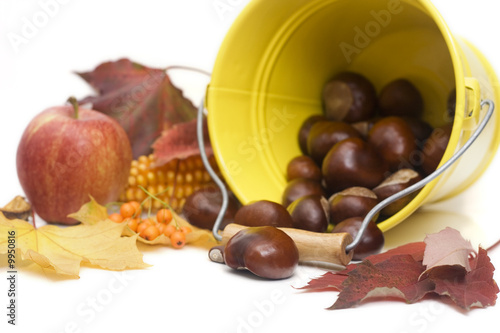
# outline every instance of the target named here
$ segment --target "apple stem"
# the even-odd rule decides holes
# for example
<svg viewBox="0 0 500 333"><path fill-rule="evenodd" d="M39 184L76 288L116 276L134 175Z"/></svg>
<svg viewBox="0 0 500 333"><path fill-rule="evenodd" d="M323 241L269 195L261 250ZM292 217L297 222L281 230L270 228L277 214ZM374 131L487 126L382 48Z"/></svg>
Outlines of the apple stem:
<svg viewBox="0 0 500 333"><path fill-rule="evenodd" d="M79 119L79 107L78 102L76 98L72 96L73 97L69 97L67 101L68 102L73 106L74 110L75 119Z"/></svg>

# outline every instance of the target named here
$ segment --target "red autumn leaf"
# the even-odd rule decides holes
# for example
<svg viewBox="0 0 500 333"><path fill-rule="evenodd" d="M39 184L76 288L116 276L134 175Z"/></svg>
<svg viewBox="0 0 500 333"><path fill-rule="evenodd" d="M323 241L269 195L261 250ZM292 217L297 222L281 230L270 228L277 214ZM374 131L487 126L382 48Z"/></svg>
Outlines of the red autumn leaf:
<svg viewBox="0 0 500 333"><path fill-rule="evenodd" d="M447 295L458 305L464 309L469 310L474 307L482 307L494 305L496 301L499 290L498 286L493 279L494 266L492 265L485 249L480 248L477 256L471 259L471 271L465 272L464 268L460 266L464 274L457 273L456 275L450 274L450 271L433 271L429 273L429 278L435 285L434 292L440 295Z"/></svg>
<svg viewBox="0 0 500 333"><path fill-rule="evenodd" d="M424 241L426 245L424 256L423 264L428 270L436 266L457 265L464 267L468 271L470 271L469 259L469 255L475 252L470 242L464 239L457 230L448 227L435 234L427 235Z"/></svg>
<svg viewBox="0 0 500 333"><path fill-rule="evenodd" d="M125 129L131 142L134 158L151 152L151 145L160 135L163 130L176 123L188 121L196 118L196 109L190 100L186 99L180 90L173 85L164 69L155 69L144 66L126 59L121 59L117 61L102 63L91 72L76 73L97 90L98 95L84 98L80 103L92 103L94 109L109 115L117 120Z"/></svg>
<svg viewBox="0 0 500 333"><path fill-rule="evenodd" d="M344 270L339 272L327 272L321 276L310 281L309 281L307 285L297 289L309 291L319 292L324 291L341 291L343 281L348 278L348 274Z"/></svg>
<svg viewBox="0 0 500 333"><path fill-rule="evenodd" d="M396 255L382 262L374 264L366 260L357 265L356 269L350 272L348 277L342 284L342 290L339 295L337 301L332 305L331 309L342 309L352 307L366 300L374 298L399 298L408 302L414 302L422 298L433 286L428 280L418 281L418 277L422 273L424 269L420 261L416 261L411 255Z"/></svg>
<svg viewBox="0 0 500 333"><path fill-rule="evenodd" d="M197 139L197 119L188 122L177 124L170 128L164 131L160 137L153 143L154 154L156 158L156 164L161 165L167 163L171 160L176 158L183 159L195 155L199 155L200 151ZM203 122L204 145L207 156L211 156L213 152L211 147L206 119L204 117Z"/></svg>
<svg viewBox="0 0 500 333"><path fill-rule="evenodd" d="M355 306L364 301L376 298L398 298L410 303L416 302L430 293L448 297L461 307L468 310L474 307L494 306L499 289L493 278L494 268L489 259L486 250L480 249L477 256L468 259L469 251L461 251L469 248L466 241L455 230L446 230L426 238L426 242L411 243L380 254L368 257L361 263L348 265L345 270L335 273L329 272L318 278L310 281L308 285L300 289L314 291L335 290L340 291L337 300L330 309L341 309ZM449 250L443 249L438 244L446 244L462 254L459 256L449 256ZM434 263L432 267L428 268L422 263L426 261ZM436 259L451 263L443 265L436 264ZM463 266L463 256L467 258L468 264ZM426 257L427 253L431 255L431 260ZM471 270L467 271L466 266Z"/></svg>
<svg viewBox="0 0 500 333"><path fill-rule="evenodd" d="M335 273L329 272L318 278L312 280L305 286L298 289L316 291L342 291L342 282L349 276L349 272L353 270L357 267L357 264L350 264L343 270ZM382 253L369 256L364 261L369 261L373 264L377 264L397 255L411 255L415 261L422 261L425 247L425 242L416 242L400 246Z"/></svg>
<svg viewBox="0 0 500 333"><path fill-rule="evenodd" d="M424 242L416 242L412 243L409 243L389 250L385 252L369 256L364 259L368 260L375 264L382 262L396 255L408 255L412 256L415 261L422 261L423 259L424 253L426 246Z"/></svg>

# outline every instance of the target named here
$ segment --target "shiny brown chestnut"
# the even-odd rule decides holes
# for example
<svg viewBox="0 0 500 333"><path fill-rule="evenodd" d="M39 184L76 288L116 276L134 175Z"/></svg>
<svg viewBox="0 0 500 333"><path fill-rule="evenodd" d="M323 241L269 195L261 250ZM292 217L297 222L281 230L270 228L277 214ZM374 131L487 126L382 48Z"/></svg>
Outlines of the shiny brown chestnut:
<svg viewBox="0 0 500 333"><path fill-rule="evenodd" d="M309 179L297 178L287 183L282 195L282 206L286 207L296 200L304 196L313 194L318 195L325 196L325 191L321 183L321 182Z"/></svg>
<svg viewBox="0 0 500 333"><path fill-rule="evenodd" d="M357 130L361 137L362 138L366 140L369 132L373 126L376 120L372 119L371 120L363 121L358 122L350 124L355 130Z"/></svg>
<svg viewBox="0 0 500 333"><path fill-rule="evenodd" d="M298 140L300 151L301 149L302 154L307 155L307 140L311 128L316 122L320 121L327 120L325 116L323 115L313 115L309 117L302 123L302 124L299 130L298 136Z"/></svg>
<svg viewBox="0 0 500 333"><path fill-rule="evenodd" d="M269 279L282 279L290 277L294 272L298 264L299 259L299 255L297 247L292 239L284 232L274 227L267 226L244 229L235 234L228 242L225 247L223 257L226 265L234 269L246 269L258 276Z"/></svg>
<svg viewBox="0 0 500 333"><path fill-rule="evenodd" d="M419 91L411 82L406 79L398 79L393 81L392 81L382 88L378 98L380 113L383 116L400 116L421 117L424 105L423 99Z"/></svg>
<svg viewBox="0 0 500 333"><path fill-rule="evenodd" d="M287 208L292 218L294 228L317 232L326 232L329 222L329 211L328 202L325 197L318 195L306 195L292 202Z"/></svg>
<svg viewBox="0 0 500 333"><path fill-rule="evenodd" d="M412 155L416 153L417 151L416 139L408 123L400 117L391 116L383 118L376 122L371 129L368 135L368 143L377 150L382 157L388 164L391 171L395 171L412 162Z"/></svg>
<svg viewBox="0 0 500 333"><path fill-rule="evenodd" d="M448 145L451 135L453 124L450 123L440 127L435 128L429 137L426 141L422 150L422 169L426 175L427 175L435 171L441 160Z"/></svg>
<svg viewBox="0 0 500 333"><path fill-rule="evenodd" d="M309 156L301 155L294 158L289 162L287 166L286 177L288 181L299 178L309 179L320 182L322 178L321 170L317 164Z"/></svg>
<svg viewBox="0 0 500 333"><path fill-rule="evenodd" d="M259 200L241 207L236 213L234 217L234 223L245 226L251 226L249 227L260 226L289 227L293 227L293 222L291 217L286 208L279 204L278 203L266 200Z"/></svg>
<svg viewBox="0 0 500 333"><path fill-rule="evenodd" d="M337 75L327 82L323 88L322 97L326 118L337 121L344 121L349 123L361 121L369 119L374 115L377 102L377 98L375 89L372 83L364 76L353 72L342 72Z"/></svg>
<svg viewBox="0 0 500 333"><path fill-rule="evenodd" d="M386 162L382 159L377 151L363 140L359 138L349 138L338 143L331 149L325 158L322 165L322 172L325 185L327 191L330 195L334 193L339 192L347 188L357 186L369 188L373 188L382 182L388 172L388 167Z"/></svg>
<svg viewBox="0 0 500 333"><path fill-rule="evenodd" d="M401 169L396 172L387 178L379 185L373 189L373 191L381 201L413 185L422 179L421 175L417 172L411 169ZM416 191L388 205L382 209L380 213L385 216L391 216L395 214L405 207L418 193L418 191Z"/></svg>
<svg viewBox="0 0 500 333"><path fill-rule="evenodd" d="M222 206L222 195L219 189L212 186L208 186L195 191L190 195L187 198L182 210L182 213L188 222L197 227L211 230L219 213ZM228 195L228 206L220 226L220 229L222 229L234 220L234 217L240 206L239 201L231 194Z"/></svg>
<svg viewBox="0 0 500 333"><path fill-rule="evenodd" d="M379 253L383 248L385 241L384 235L375 222L372 219L369 223L367 228L363 234L360 242L354 250L353 260L362 260L368 256ZM340 233L342 232L349 233L354 239L358 233L361 227L363 221L363 217L354 217L343 221L336 225L332 231L332 233Z"/></svg>
<svg viewBox="0 0 500 333"><path fill-rule="evenodd" d="M319 166L328 152L336 143L351 137L360 137L359 132L346 122L336 121L319 121L312 126L307 139L307 148L308 154Z"/></svg>
<svg viewBox="0 0 500 333"><path fill-rule="evenodd" d="M378 198L376 194L368 188L360 187L352 187L346 189L331 196L328 200L330 215L330 222L335 225L351 217L364 217L379 203ZM378 215L374 217L376 221Z"/></svg>
<svg viewBox="0 0 500 333"><path fill-rule="evenodd" d="M416 140L416 144L418 148L423 148L424 143L431 134L434 128L430 124L423 120L419 118L409 117L402 117L409 126Z"/></svg>

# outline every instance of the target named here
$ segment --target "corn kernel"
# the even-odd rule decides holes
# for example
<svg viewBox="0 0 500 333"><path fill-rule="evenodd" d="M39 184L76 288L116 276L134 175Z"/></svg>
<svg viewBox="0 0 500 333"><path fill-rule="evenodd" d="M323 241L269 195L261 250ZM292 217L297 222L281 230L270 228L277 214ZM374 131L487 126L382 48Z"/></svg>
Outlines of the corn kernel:
<svg viewBox="0 0 500 333"><path fill-rule="evenodd" d="M157 180L156 177L155 173L152 171L148 171L148 172L146 176L147 181L149 185L155 185Z"/></svg>
<svg viewBox="0 0 500 333"><path fill-rule="evenodd" d="M137 186L138 185L145 187L147 186L147 181L146 177L145 177L141 174L136 177Z"/></svg>
<svg viewBox="0 0 500 333"><path fill-rule="evenodd" d="M134 177L138 175L139 175L139 171L138 166L136 167L131 167L130 171L130 175Z"/></svg>
<svg viewBox="0 0 500 333"><path fill-rule="evenodd" d="M138 158L138 162L141 164L149 165L149 160L147 156L143 155Z"/></svg>
<svg viewBox="0 0 500 333"><path fill-rule="evenodd" d="M128 179L128 183L130 187L136 186L137 184L136 179L137 178L133 176L129 176Z"/></svg>
<svg viewBox="0 0 500 333"><path fill-rule="evenodd" d="M206 170L199 155L189 157L182 160L174 159L165 164L161 165L155 164L156 160L154 154L141 156L136 160L132 161L128 181L128 186L120 196L120 201L136 201L143 202L144 209L150 209L157 210L163 207L162 202L149 198L147 194L137 186L141 185L160 199L170 205L174 210L179 211L181 210L186 198L195 191L208 185L214 185L213 181ZM215 159L212 156L209 160L218 174L220 173L215 163Z"/></svg>

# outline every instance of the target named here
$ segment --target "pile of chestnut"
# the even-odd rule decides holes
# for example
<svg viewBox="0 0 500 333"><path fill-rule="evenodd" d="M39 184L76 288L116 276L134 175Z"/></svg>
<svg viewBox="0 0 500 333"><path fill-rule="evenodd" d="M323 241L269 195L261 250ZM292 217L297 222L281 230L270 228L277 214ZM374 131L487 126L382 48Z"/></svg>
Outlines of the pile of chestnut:
<svg viewBox="0 0 500 333"><path fill-rule="evenodd" d="M355 237L365 216L379 202L414 184L435 170L440 162L449 141L455 109L455 96L453 92L449 95L447 111L443 113L445 126L434 128L422 118L424 111L424 103L421 93L409 80L402 78L390 82L377 93L372 83L360 73L342 72L331 79L324 87L322 95L324 114L312 116L305 120L300 129L298 136L299 147L303 154L292 159L287 166L287 185L283 193L282 202L294 217L300 215L295 211L305 202L326 202L325 217L321 221L303 217L296 218L295 227L321 232L347 232ZM361 259L380 250L384 243L383 235L376 223L395 214L410 202L418 194L414 192L384 208L373 220L363 235L362 242L355 250L354 259Z"/></svg>
<svg viewBox="0 0 500 333"><path fill-rule="evenodd" d="M283 193L282 202L294 216L297 208L305 201L327 202L326 218L321 221L302 218L295 223L296 227L322 232L349 232L354 238L365 216L377 203L414 184L435 170L442 158L450 137L455 108L453 92L448 99L448 110L444 111L446 125L435 128L422 119L424 103L421 93L409 80L403 78L392 81L385 85L378 94L372 83L360 73L342 72L329 81L323 88L323 114L311 116L303 122L298 135L299 146L303 154L292 159L287 166L287 185ZM363 241L355 250L355 259L361 259L381 249L384 242L383 235L376 223L393 215L409 203L417 193L416 192L387 206L376 216L363 236Z"/></svg>
<svg viewBox="0 0 500 333"><path fill-rule="evenodd" d="M445 126L434 128L422 119L424 102L420 92L409 80L403 78L392 81L382 88L378 94L372 83L361 74L350 72L341 72L324 85L322 99L324 112L310 117L304 121L298 134L298 141L302 154L293 158L289 163L286 171L287 185L283 192L281 204L265 200L254 202L241 207L233 196L221 228L230 223L253 227L240 232L230 239L223 252L225 264L234 268L246 268L258 275L269 278L284 278L290 276L298 262L298 255L293 240L276 227L296 228L316 232L348 233L355 237L366 214L380 201L414 184L435 170L443 155L450 137L455 108L455 95L450 93L447 112L442 113L448 118ZM194 225L211 230L222 201L216 188L195 193L187 199L184 209L184 216ZM386 206L370 223L354 253L353 259L360 260L381 250L384 244L384 236L376 223L396 213L413 199L415 193Z"/></svg>

